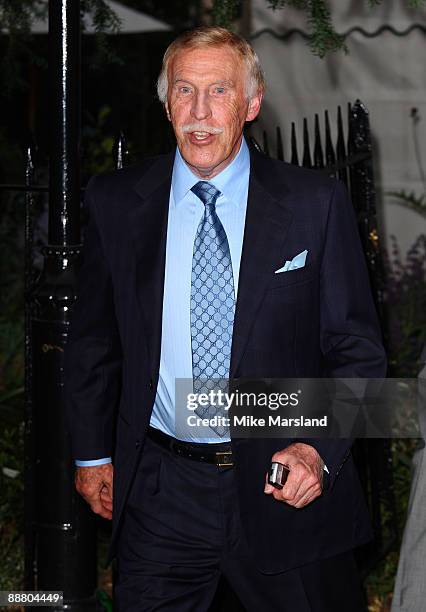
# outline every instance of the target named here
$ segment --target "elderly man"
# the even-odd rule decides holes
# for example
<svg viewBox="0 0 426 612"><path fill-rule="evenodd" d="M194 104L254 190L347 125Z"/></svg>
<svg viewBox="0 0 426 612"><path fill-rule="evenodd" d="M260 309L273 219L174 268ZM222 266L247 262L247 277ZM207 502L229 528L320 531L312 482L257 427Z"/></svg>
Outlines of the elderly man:
<svg viewBox="0 0 426 612"><path fill-rule="evenodd" d="M272 160L249 148L242 135L245 122L254 120L260 111L264 82L258 58L246 41L223 28L202 28L183 34L167 48L157 90L177 139L176 151L92 180L86 194L89 221L71 329L65 357L67 418L77 470L76 487L96 513L114 522L110 558L117 557L116 607L127 612L208 610L221 573L225 574L247 610L345 612L365 610L351 549L371 539L370 526L350 452L350 440L272 439L231 439L227 427L186 428L176 414L176 379L192 379L195 385L205 379L313 377L381 377L385 371L385 359L353 211L343 185L318 173ZM264 480L272 459L288 465L290 472L285 486L279 491Z"/></svg>

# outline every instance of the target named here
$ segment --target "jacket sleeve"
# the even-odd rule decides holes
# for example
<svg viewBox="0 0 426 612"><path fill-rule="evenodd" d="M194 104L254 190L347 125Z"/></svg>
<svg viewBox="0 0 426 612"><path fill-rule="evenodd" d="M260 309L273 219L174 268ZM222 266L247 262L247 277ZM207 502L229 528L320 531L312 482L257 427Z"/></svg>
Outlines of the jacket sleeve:
<svg viewBox="0 0 426 612"><path fill-rule="evenodd" d="M336 181L328 212L327 227L320 274L320 338L324 367L324 376L328 378L385 378L387 364L381 336L381 331L372 295L366 263L360 239L354 210L346 189L342 181ZM350 451L353 439L312 439L300 440L316 448L329 470L328 486L331 487Z"/></svg>
<svg viewBox="0 0 426 612"><path fill-rule="evenodd" d="M64 353L64 395L66 428L70 435L73 458L82 461L110 457L113 450L114 426L116 410L121 388L122 353L114 306L113 294L110 270L105 255L98 223L96 204L96 178L92 178L88 185L84 204L89 216L82 253L82 263L77 276L76 289L77 298L72 309L68 337Z"/></svg>

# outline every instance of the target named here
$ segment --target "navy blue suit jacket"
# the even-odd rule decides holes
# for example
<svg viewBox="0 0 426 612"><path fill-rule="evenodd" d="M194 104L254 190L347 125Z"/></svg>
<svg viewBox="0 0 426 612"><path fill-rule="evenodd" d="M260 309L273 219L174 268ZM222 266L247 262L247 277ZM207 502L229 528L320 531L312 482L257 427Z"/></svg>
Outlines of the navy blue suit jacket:
<svg viewBox="0 0 426 612"><path fill-rule="evenodd" d="M386 369L386 359L353 209L343 184L316 171L303 169L268 158L252 149L249 192L232 345L230 378L247 377L383 377ZM120 520L139 460L154 401L159 371L168 204L174 155L170 153L92 180L85 195L89 218L68 343L65 352L65 396L73 456L82 460L113 455L114 473L113 530L110 558L114 555ZM247 539L262 572L275 573L355 547L372 537L368 515L350 452L351 440L305 440L316 447L330 471L326 489L320 497L303 509L296 509L263 494L264 478L274 452L290 444L292 440L251 440L233 440L241 517ZM274 271L306 248L309 252L305 268L274 275Z"/></svg>

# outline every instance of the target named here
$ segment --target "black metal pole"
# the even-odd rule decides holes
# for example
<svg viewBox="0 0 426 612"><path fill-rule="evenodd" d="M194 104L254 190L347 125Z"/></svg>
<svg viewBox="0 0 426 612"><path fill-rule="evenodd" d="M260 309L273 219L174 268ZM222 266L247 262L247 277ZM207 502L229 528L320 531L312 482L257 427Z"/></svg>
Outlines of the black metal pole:
<svg viewBox="0 0 426 612"><path fill-rule="evenodd" d="M30 295L34 280L33 253L33 221L34 193L26 190L25 195L25 328L25 402L24 471L25 484L24 497L24 506L25 522L24 526L25 548L24 584L25 590L34 590L34 530L33 525L35 510L35 460L34 449L35 439L33 426L32 377L33 358L32 353L32 310L33 302ZM29 145L26 154L25 185L28 189L33 182L34 175L33 152Z"/></svg>
<svg viewBox="0 0 426 612"><path fill-rule="evenodd" d="M48 242L52 245L67 245L80 243L80 220L79 215L80 203L79 160L80 124L80 0L49 0L49 64L50 112L51 120L49 126L50 133L49 216Z"/></svg>
<svg viewBox="0 0 426 612"><path fill-rule="evenodd" d="M96 560L96 532L94 516L74 489L72 464L69 440L64 428L63 385L63 352L67 337L70 309L75 298L75 277L80 251L80 196L79 173L80 106L80 0L49 0L50 147L48 244L43 251L45 260L43 272L30 297L35 309L31 320L32 354L32 430L35 438L34 535L34 585L37 590L59 590L64 592L64 604L56 608L77 611L97 609L95 593L97 581Z"/></svg>

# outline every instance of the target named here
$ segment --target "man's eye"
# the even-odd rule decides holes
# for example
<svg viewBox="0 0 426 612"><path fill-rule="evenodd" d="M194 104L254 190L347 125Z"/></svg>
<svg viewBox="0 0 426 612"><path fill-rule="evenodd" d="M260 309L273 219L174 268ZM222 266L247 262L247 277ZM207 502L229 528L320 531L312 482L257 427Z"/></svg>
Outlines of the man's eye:
<svg viewBox="0 0 426 612"><path fill-rule="evenodd" d="M186 86L182 86L179 91L184 94L189 94L191 92L191 88Z"/></svg>
<svg viewBox="0 0 426 612"><path fill-rule="evenodd" d="M224 87L216 87L214 90L214 92L219 94L223 94L227 91L226 90Z"/></svg>

